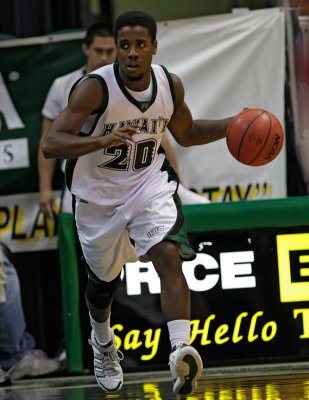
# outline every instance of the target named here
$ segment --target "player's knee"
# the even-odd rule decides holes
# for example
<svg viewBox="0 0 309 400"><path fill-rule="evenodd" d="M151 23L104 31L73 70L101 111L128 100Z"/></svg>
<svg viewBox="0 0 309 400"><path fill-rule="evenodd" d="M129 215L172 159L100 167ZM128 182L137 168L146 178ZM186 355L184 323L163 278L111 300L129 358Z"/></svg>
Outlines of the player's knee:
<svg viewBox="0 0 309 400"><path fill-rule="evenodd" d="M148 254L152 262L157 264L161 263L166 266L166 260L178 260L179 258L179 249L178 251L179 245L174 242L167 240L163 240L154 246L149 250Z"/></svg>
<svg viewBox="0 0 309 400"><path fill-rule="evenodd" d="M101 309L105 309L109 307L112 301L115 292L120 285L121 282L120 273L115 279L109 282L102 281L98 282L88 278L88 283L86 289L86 296L90 303L97 308Z"/></svg>

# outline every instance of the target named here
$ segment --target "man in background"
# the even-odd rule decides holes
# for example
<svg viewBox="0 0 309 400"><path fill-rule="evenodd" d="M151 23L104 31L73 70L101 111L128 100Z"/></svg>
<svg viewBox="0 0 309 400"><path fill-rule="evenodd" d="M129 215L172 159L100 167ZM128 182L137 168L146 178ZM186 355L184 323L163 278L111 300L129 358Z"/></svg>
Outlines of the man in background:
<svg viewBox="0 0 309 400"><path fill-rule="evenodd" d="M100 67L114 62L116 54L116 49L111 24L104 22L99 22L90 26L87 31L82 46L82 50L86 57L86 64L82 67L61 77L56 78L52 84L49 91L42 110L42 117L43 115L41 138L38 153L39 190L40 190L39 198L40 208L46 217L53 219L55 210L55 195L52 186L53 177L57 163L57 159L47 159L42 156L41 144L52 123L60 113L63 111L67 104L70 91L74 83L82 76ZM64 190L61 208L63 212L71 212L71 197L67 190Z"/></svg>

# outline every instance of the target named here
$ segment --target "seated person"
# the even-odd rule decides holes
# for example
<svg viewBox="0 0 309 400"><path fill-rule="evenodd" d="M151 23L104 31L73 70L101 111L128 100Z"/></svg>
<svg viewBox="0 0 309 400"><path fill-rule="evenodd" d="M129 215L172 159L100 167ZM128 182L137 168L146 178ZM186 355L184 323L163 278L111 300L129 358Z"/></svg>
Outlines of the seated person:
<svg viewBox="0 0 309 400"><path fill-rule="evenodd" d="M49 374L59 370L61 366L60 362L56 359L49 358L41 349L35 349L35 340L31 334L26 331L26 326L23 308L21 298L19 279L14 264L14 257L10 250L4 244L0 242L0 384L12 380L17 380L26 377L35 377Z"/></svg>

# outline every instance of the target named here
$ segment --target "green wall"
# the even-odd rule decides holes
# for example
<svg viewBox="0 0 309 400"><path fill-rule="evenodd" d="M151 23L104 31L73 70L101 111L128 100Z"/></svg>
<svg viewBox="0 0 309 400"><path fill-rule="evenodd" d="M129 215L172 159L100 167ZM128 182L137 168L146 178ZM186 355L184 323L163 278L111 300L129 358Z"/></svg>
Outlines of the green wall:
<svg viewBox="0 0 309 400"><path fill-rule="evenodd" d="M188 0L111 0L112 13L114 17L125 11L132 10L141 10L151 14L159 21L178 19L196 17L206 15L211 15L225 13L229 13L232 8L241 7L248 7L249 9L268 8L268 0Z"/></svg>
<svg viewBox="0 0 309 400"><path fill-rule="evenodd" d="M223 203L216 203L204 205L183 205L187 227L189 232L220 232L251 229L279 228L283 227L285 228L297 226L309 226L309 196L300 196L298 197L292 197L281 199L275 199L252 201L246 201Z"/></svg>

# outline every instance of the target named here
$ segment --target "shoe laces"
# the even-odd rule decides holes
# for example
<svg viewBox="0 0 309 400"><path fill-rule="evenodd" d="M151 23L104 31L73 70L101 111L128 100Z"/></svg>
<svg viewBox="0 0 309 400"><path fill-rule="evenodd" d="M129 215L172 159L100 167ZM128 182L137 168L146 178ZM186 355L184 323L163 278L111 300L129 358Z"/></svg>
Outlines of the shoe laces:
<svg viewBox="0 0 309 400"><path fill-rule="evenodd" d="M173 346L171 351L172 353L177 350L181 349L181 348L189 346L185 343L179 343Z"/></svg>
<svg viewBox="0 0 309 400"><path fill-rule="evenodd" d="M179 343L175 345L174 345L171 350L171 353L172 357L171 355L170 360L168 364L169 365L170 365L174 363L174 357L173 353L174 353L178 350L182 349L183 347L187 347L188 345L184 343Z"/></svg>
<svg viewBox="0 0 309 400"><path fill-rule="evenodd" d="M101 365L102 366L98 367L102 369L102 377L104 370L104 375L112 375L119 366L119 362L124 359L123 353L118 349L116 347L113 341L111 341L105 346L100 345L100 344L89 339L88 341L90 345L92 345L97 351L94 356Z"/></svg>

